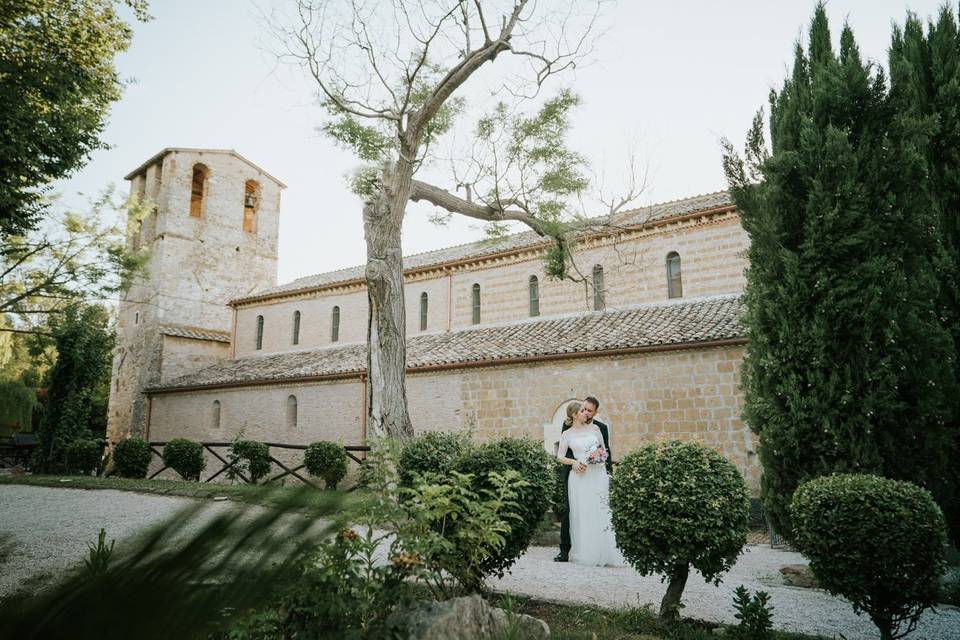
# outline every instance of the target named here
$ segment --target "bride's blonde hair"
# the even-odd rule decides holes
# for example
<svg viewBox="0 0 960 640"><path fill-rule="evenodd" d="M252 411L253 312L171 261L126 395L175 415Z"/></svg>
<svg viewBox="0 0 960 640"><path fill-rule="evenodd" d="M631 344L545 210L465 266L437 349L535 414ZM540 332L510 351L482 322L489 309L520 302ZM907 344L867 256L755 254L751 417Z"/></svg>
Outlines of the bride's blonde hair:
<svg viewBox="0 0 960 640"><path fill-rule="evenodd" d="M564 421L564 426L572 426L574 417L579 411L581 407L581 403L577 401L573 401L567 405L566 410L567 417Z"/></svg>

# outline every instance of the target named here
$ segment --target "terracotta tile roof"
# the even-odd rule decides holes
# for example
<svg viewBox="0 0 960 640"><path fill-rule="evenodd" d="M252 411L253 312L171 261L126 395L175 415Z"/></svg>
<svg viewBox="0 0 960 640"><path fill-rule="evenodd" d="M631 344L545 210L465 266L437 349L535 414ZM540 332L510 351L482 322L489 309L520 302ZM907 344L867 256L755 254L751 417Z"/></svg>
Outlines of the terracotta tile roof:
<svg viewBox="0 0 960 640"><path fill-rule="evenodd" d="M543 242L543 238L532 231L524 231L495 241L485 240L404 257L404 270L409 271L442 264L481 257L535 246ZM732 200L726 190L658 204L627 211L617 216L613 223L623 227L631 227L688 214L733 205ZM233 300L231 304L322 287L359 279L364 277L364 266L357 266L304 277Z"/></svg>
<svg viewBox="0 0 960 640"><path fill-rule="evenodd" d="M593 352L706 342L746 337L740 320L742 305L738 295L718 296L641 305L602 312L588 312L440 333L416 335L408 338L407 366L412 369L486 363L508 362L514 359L586 354ZM298 352L248 357L222 362L148 390L157 391L188 387L279 381L362 372L365 368L366 344L359 343Z"/></svg>
<svg viewBox="0 0 960 640"><path fill-rule="evenodd" d="M161 325L160 330L161 334L177 337L230 343L231 339L231 333L185 326L181 325Z"/></svg>

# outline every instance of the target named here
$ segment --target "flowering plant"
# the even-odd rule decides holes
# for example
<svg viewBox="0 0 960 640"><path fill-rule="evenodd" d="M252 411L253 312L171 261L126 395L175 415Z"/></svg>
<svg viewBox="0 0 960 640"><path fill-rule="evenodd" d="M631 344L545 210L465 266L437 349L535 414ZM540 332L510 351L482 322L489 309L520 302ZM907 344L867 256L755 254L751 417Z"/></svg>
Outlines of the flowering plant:
<svg viewBox="0 0 960 640"><path fill-rule="evenodd" d="M599 444L595 444L587 451L587 458L588 464L605 464L609 458L609 454L603 445Z"/></svg>

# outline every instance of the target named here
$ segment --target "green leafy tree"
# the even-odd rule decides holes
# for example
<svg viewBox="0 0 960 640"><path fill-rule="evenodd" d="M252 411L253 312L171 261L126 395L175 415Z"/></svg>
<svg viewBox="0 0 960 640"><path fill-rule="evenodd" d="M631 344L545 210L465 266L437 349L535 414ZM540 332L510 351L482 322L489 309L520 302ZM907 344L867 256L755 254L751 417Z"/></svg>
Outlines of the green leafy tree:
<svg viewBox="0 0 960 640"><path fill-rule="evenodd" d="M121 96L122 83L114 66L115 55L126 50L131 41L132 30L117 10L127 6L138 20L148 20L145 0L20 0L3 3L0 9L0 132L0 236L20 235L36 227L47 207L43 195L51 181L66 177L85 163L93 151L106 147L100 139L110 105Z"/></svg>
<svg viewBox="0 0 960 640"><path fill-rule="evenodd" d="M367 164L353 179L353 190L364 198L363 219L367 250L366 276L369 307L367 369L372 377L368 386L367 423L372 434L408 439L413 436L405 391L405 321L401 242L403 220L409 201L430 203L443 212L436 219L461 215L487 222L493 234L502 234L507 222L519 222L554 242L549 271L554 276L566 276L570 255L567 224L586 185L583 157L567 147L565 137L577 96L564 90L529 114L522 114L525 98L537 95L550 77L572 68L591 48L591 36L602 2L569 1L545 6L527 0L478 2L464 0L400 1L390 4L324 0L299 0L289 17L279 16L272 25L282 56L302 66L316 84L317 94L330 116L321 129ZM503 68L501 96L511 96L480 116L463 152L453 151L453 177L447 189L425 182L420 171L434 160L433 150L468 106L466 91L491 67ZM621 207L633 200L628 196L610 209ZM455 186L465 192L463 197L451 192Z"/></svg>
<svg viewBox="0 0 960 640"><path fill-rule="evenodd" d="M51 330L58 354L57 362L50 371L47 409L40 428L39 466L50 471L61 470L68 444L76 440L86 439L99 434L91 433L93 425L99 428L104 419L96 413L106 408L97 402L97 396L105 378L109 383L114 335L108 312L102 307L95 305L69 306L62 315L51 320Z"/></svg>
<svg viewBox="0 0 960 640"><path fill-rule="evenodd" d="M942 501L951 500L950 455L956 431L950 423L958 390L954 371L955 345L941 318L939 267L942 257L938 218L925 188L925 131L899 117L889 98L884 72L875 65L862 61L851 29L844 26L838 53L833 48L825 10L821 3L812 18L806 51L798 43L792 74L770 98L771 154L764 141L762 111L749 131L745 158L739 157L726 142L724 166L744 227L750 236L745 319L751 337L744 362L745 420L759 437L763 468L762 497L776 530L791 535L789 504L796 487L804 480L833 472L873 473L913 481L932 490Z"/></svg>
<svg viewBox="0 0 960 640"><path fill-rule="evenodd" d="M927 203L940 218L939 238L944 250L937 265L938 277L941 283L941 317L944 324L952 333L955 351L953 361L955 376L960 380L960 108L960 35L957 20L951 9L944 5L935 22L930 22L925 33L922 22L914 15L908 15L903 27L895 26L889 56L891 102L905 123L922 133L924 145L915 151L922 156L925 174L922 182L928 198ZM960 500L945 501L942 495L952 487L960 487L960 465L954 465L952 478L937 492L955 540L960 540ZM960 433L960 397L956 396L950 423L955 431ZM955 461L960 455L960 437L956 437L951 455Z"/></svg>

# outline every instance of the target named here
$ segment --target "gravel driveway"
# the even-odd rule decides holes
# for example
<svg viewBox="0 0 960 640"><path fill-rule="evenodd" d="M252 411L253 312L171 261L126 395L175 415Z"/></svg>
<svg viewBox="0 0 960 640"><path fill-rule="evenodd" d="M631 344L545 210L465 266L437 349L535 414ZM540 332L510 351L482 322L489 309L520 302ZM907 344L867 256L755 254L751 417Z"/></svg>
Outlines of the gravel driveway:
<svg viewBox="0 0 960 640"><path fill-rule="evenodd" d="M17 548L2 566L0 574L0 598L28 579L54 575L81 560L102 526L118 542L159 522L180 508L191 503L192 499L103 490L56 489L16 485L0 485L0 535L11 536ZM872 639L879 636L869 619L856 617L846 602L820 591L784 586L777 570L783 565L805 563L801 555L756 544L750 547L717 588L706 584L698 574L691 574L684 593L684 616L733 623L732 592L740 583L752 590L765 589L771 596L776 628L840 637L840 633L849 640ZM659 602L666 587L657 577L641 577L633 569L593 568L551 562L557 550L535 546L515 565L512 574L491 583L495 589L549 600L617 607ZM919 640L960 640L960 608L944 606L935 613L925 612L916 632L907 637ZM213 511L232 508L229 502L210 504Z"/></svg>

